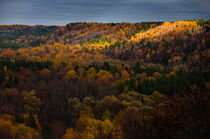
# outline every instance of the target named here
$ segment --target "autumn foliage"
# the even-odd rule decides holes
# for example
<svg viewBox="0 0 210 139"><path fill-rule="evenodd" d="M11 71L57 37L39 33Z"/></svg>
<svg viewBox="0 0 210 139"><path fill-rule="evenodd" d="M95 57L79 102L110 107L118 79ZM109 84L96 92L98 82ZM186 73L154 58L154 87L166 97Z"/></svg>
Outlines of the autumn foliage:
<svg viewBox="0 0 210 139"><path fill-rule="evenodd" d="M169 22L121 23L116 24L108 23L74 23L63 26L36 26L14 25L0 25L0 138L5 139L37 139L42 138L51 139L129 139L152 138L207 138L209 134L210 91L209 56L210 33L208 28L209 21L179 21L171 23Z"/></svg>

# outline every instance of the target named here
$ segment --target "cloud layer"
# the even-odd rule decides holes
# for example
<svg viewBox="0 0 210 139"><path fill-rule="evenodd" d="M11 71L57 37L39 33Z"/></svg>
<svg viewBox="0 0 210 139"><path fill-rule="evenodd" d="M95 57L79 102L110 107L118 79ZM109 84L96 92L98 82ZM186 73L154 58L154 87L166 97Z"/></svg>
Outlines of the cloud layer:
<svg viewBox="0 0 210 139"><path fill-rule="evenodd" d="M55 24L64 25L70 22L109 22L131 22L154 21L171 21L187 19L202 18L208 19L210 11L210 4L209 0L145 0L0 0L0 24Z"/></svg>

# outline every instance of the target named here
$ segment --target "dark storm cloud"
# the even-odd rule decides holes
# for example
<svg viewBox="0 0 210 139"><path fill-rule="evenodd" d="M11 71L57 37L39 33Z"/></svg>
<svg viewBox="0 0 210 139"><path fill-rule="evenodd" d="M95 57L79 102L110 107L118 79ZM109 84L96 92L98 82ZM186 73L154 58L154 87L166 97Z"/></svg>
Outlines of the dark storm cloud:
<svg viewBox="0 0 210 139"><path fill-rule="evenodd" d="M200 18L209 18L210 8L209 9L210 4L209 0L145 0L0 0L0 23L3 24L58 24L65 25L66 23L73 22L83 21L90 22L130 22L153 21L157 21L170 20L168 21L178 20Z"/></svg>

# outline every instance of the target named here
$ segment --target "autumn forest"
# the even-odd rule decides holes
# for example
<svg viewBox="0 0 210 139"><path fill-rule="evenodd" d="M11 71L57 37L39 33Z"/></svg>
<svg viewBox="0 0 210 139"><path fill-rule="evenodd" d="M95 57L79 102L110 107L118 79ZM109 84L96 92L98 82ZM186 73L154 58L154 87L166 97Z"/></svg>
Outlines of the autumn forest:
<svg viewBox="0 0 210 139"><path fill-rule="evenodd" d="M25 25L0 25L0 139L154 139L207 139L210 135L210 48L210 20L186 20L188 21L165 22L115 23L93 23L83 22L71 23L64 26L51 26L37 25L33 26Z"/></svg>

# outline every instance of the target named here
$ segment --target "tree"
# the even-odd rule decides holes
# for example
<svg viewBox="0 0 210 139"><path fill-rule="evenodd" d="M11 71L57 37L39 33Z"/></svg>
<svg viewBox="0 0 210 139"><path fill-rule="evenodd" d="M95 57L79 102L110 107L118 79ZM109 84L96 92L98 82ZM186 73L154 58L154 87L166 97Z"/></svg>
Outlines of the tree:
<svg viewBox="0 0 210 139"><path fill-rule="evenodd" d="M83 99L83 103L89 106L93 107L94 106L96 102L95 101L92 97L86 97Z"/></svg>
<svg viewBox="0 0 210 139"><path fill-rule="evenodd" d="M37 115L39 113L41 104L42 104L41 100L35 96L35 92L33 89L31 92L25 95L24 100L25 104L24 106L26 110L29 114L26 114L24 118L24 122L26 125L36 129L40 134L42 130Z"/></svg>
<svg viewBox="0 0 210 139"><path fill-rule="evenodd" d="M107 108L106 111L105 109L103 113L102 120L104 120L109 119L110 121L111 117L111 114L109 110Z"/></svg>
<svg viewBox="0 0 210 139"><path fill-rule="evenodd" d="M70 80L74 80L78 78L78 76L76 72L72 69L73 70L68 71L65 76L65 79Z"/></svg>
<svg viewBox="0 0 210 139"><path fill-rule="evenodd" d="M121 73L121 78L124 80L129 80L130 75L129 74L126 70L122 70Z"/></svg>
<svg viewBox="0 0 210 139"><path fill-rule="evenodd" d="M39 113L41 104L42 104L41 100L35 96L35 91L33 90L31 90L29 94L28 92L24 97L25 106L24 104L24 106L27 112L31 114L35 114Z"/></svg>
<svg viewBox="0 0 210 139"><path fill-rule="evenodd" d="M102 138L104 139L108 139L112 137L112 132L114 128L114 126L112 122L111 121L107 119L104 121L94 119L84 115L80 117L77 122L76 130L81 134L81 133L84 134L85 132L87 136L89 133L89 137L91 137L91 136L95 138L102 139Z"/></svg>
<svg viewBox="0 0 210 139"><path fill-rule="evenodd" d="M109 84L107 83L113 78L112 74L107 71L103 70L100 70L97 75L98 75L98 81L105 84Z"/></svg>
<svg viewBox="0 0 210 139"><path fill-rule="evenodd" d="M150 60L151 56L148 52L146 56L145 56L148 62Z"/></svg>
<svg viewBox="0 0 210 139"><path fill-rule="evenodd" d="M40 134L31 128L23 124L17 124L13 123L13 121L2 119L0 119L0 138L3 139L15 139L13 138L22 139L28 139L41 138Z"/></svg>
<svg viewBox="0 0 210 139"><path fill-rule="evenodd" d="M47 79L49 79L49 78L51 74L51 72L46 68L42 69L40 72L41 76Z"/></svg>
<svg viewBox="0 0 210 139"><path fill-rule="evenodd" d="M117 123L120 124L121 127L123 132L123 138L135 139L140 138L144 138L144 134L148 134L143 130L145 129L144 125L143 118L138 112L135 111L137 110L131 109L127 109L125 110L120 112L116 118Z"/></svg>

